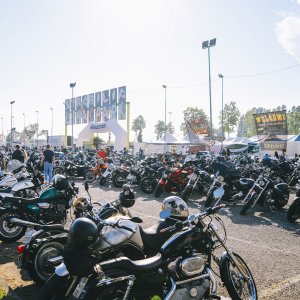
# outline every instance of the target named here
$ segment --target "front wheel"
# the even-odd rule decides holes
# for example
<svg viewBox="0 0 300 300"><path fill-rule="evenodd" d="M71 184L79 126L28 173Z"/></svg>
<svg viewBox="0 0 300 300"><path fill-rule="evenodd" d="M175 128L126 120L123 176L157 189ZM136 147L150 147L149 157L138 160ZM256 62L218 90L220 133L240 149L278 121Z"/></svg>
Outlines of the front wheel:
<svg viewBox="0 0 300 300"><path fill-rule="evenodd" d="M293 202L289 208L287 213L287 217L288 221L292 223L296 222L296 220L300 218L300 200L299 198L297 202L297 200Z"/></svg>
<svg viewBox="0 0 300 300"><path fill-rule="evenodd" d="M126 182L126 176L122 173L116 173L113 178L113 182L114 186L119 188L123 187L123 186Z"/></svg>
<svg viewBox="0 0 300 300"><path fill-rule="evenodd" d="M163 187L161 183L158 183L155 188L154 192L154 196L158 198L163 192Z"/></svg>
<svg viewBox="0 0 300 300"><path fill-rule="evenodd" d="M193 186L191 185L187 185L189 186L186 186L181 195L182 199L186 202L190 197L192 193L193 189Z"/></svg>
<svg viewBox="0 0 300 300"><path fill-rule="evenodd" d="M11 242L9 243L15 242L21 238L22 237L23 237L26 231L26 227L13 224L10 221L11 218L17 218L22 219L19 214L16 213L11 211L5 211L0 213L0 240L6 242Z"/></svg>
<svg viewBox="0 0 300 300"><path fill-rule="evenodd" d="M255 195L257 194L253 193L247 200L246 198L246 202L240 212L241 215L245 215L248 210L253 206L255 199Z"/></svg>
<svg viewBox="0 0 300 300"><path fill-rule="evenodd" d="M234 256L238 263L240 267L246 275L247 279L245 279L229 256L225 257L222 262L220 268L221 277L231 298L238 300L249 299L254 300L258 299L257 291L254 279L249 268L244 260L237 254L233 253Z"/></svg>
<svg viewBox="0 0 300 300"><path fill-rule="evenodd" d="M149 177L145 177L141 179L140 186L141 190L146 194L150 194L154 191L155 187L155 185L156 181Z"/></svg>
<svg viewBox="0 0 300 300"><path fill-rule="evenodd" d="M212 204L214 200L214 196L213 193L216 188L212 188L214 189L211 189L207 196L206 200L204 204L205 207L210 207L214 206Z"/></svg>
<svg viewBox="0 0 300 300"><path fill-rule="evenodd" d="M92 170L88 170L87 172L86 170L84 177L87 182L90 183L94 182L96 180L96 176Z"/></svg>

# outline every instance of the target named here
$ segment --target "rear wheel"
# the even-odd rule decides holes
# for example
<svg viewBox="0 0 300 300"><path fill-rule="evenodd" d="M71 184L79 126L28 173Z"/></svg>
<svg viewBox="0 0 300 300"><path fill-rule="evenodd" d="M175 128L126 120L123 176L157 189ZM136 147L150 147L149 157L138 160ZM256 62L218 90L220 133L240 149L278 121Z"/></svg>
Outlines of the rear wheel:
<svg viewBox="0 0 300 300"><path fill-rule="evenodd" d="M228 255L222 262L220 269L221 277L231 298L237 300L249 299L254 300L258 299L257 291L254 279L249 268L244 260L237 254L233 252L233 254L239 265L239 266L243 271L248 279L247 281L240 272L234 262L233 262Z"/></svg>
<svg viewBox="0 0 300 300"><path fill-rule="evenodd" d="M148 177L145 177L141 179L140 186L141 190L146 194L150 194L154 191L155 187L155 182L152 178Z"/></svg>
<svg viewBox="0 0 300 300"><path fill-rule="evenodd" d="M84 176L86 181L89 183L91 183L95 181L96 180L96 176L93 171L94 170L89 170L87 171L86 171Z"/></svg>
<svg viewBox="0 0 300 300"><path fill-rule="evenodd" d="M155 188L154 192L154 196L158 198L159 197L160 197L163 192L163 187L161 183L158 183Z"/></svg>
<svg viewBox="0 0 300 300"><path fill-rule="evenodd" d="M36 249L32 255L31 259L28 259L29 263L27 267L27 270L31 278L36 282L40 284L44 284L50 277L54 273L54 269L53 265L48 262L49 259L59 256L63 253L64 246L62 243L55 241L51 241L41 245Z"/></svg>
<svg viewBox="0 0 300 300"><path fill-rule="evenodd" d="M300 218L300 199L299 199L295 201L294 201L289 208L287 213L287 217L288 221L292 223L296 222L296 220Z"/></svg>
<svg viewBox="0 0 300 300"><path fill-rule="evenodd" d="M24 235L26 231L26 227L13 224L9 220L14 217L17 218L22 219L22 217L18 214L14 212L10 211L5 211L0 213L0 240L6 242L14 242L20 239Z"/></svg>

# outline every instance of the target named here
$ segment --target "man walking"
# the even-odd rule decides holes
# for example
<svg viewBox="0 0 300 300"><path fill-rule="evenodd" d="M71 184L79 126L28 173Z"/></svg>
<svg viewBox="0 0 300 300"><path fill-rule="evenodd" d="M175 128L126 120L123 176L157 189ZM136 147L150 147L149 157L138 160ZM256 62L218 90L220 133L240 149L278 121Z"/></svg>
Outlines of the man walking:
<svg viewBox="0 0 300 300"><path fill-rule="evenodd" d="M50 183L52 179L53 166L54 158L54 153L51 149L50 151L50 145L48 144L45 151L43 153L43 157L41 162L41 166L42 166L44 162L44 176L45 184Z"/></svg>

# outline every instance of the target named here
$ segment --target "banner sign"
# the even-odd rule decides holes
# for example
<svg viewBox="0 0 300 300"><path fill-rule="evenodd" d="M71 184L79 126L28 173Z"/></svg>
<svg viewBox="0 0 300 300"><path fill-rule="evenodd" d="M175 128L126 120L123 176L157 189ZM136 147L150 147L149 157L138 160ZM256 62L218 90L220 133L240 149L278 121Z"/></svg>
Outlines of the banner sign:
<svg viewBox="0 0 300 300"><path fill-rule="evenodd" d="M82 112L81 101L81 97L82 96L76 98L76 111L75 116L76 114L75 121L76 119L75 123L77 124L81 124Z"/></svg>
<svg viewBox="0 0 300 300"><path fill-rule="evenodd" d="M111 89L110 92L110 118L113 119L117 119L117 88L113 89Z"/></svg>
<svg viewBox="0 0 300 300"><path fill-rule="evenodd" d="M94 93L90 94L89 95L89 122L93 122L94 120Z"/></svg>
<svg viewBox="0 0 300 300"><path fill-rule="evenodd" d="M95 121L97 122L101 122L101 92L97 92L96 94L95 92Z"/></svg>
<svg viewBox="0 0 300 300"><path fill-rule="evenodd" d="M96 122L107 121L111 119L126 120L126 86L122 86L124 87L115 88L85 95L70 99L65 100L65 125L76 124L84 124L90 122ZM72 111L73 113L73 121L72 118Z"/></svg>
<svg viewBox="0 0 300 300"><path fill-rule="evenodd" d="M191 119L185 118L186 125L188 130L190 129L194 134L208 134L207 123L207 121L205 117L200 117L197 119Z"/></svg>
<svg viewBox="0 0 300 300"><path fill-rule="evenodd" d="M258 138L260 143L261 150L279 150L286 149L287 141L286 142L288 132L287 125L287 118L286 111L279 111L275 112L272 112L253 114L255 124Z"/></svg>
<svg viewBox="0 0 300 300"><path fill-rule="evenodd" d="M126 118L126 86L122 86L124 87L119 87L118 92L118 120L125 120Z"/></svg>

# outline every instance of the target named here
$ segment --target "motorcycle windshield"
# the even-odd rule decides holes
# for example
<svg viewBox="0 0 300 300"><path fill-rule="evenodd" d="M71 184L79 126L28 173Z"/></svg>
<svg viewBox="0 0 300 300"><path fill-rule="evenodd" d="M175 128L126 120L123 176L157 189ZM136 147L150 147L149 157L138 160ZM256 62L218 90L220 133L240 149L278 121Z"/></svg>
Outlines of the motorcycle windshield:
<svg viewBox="0 0 300 300"><path fill-rule="evenodd" d="M7 172L11 173L15 170L21 167L22 167L23 164L18 160L14 159L15 160L11 160L7 165Z"/></svg>

